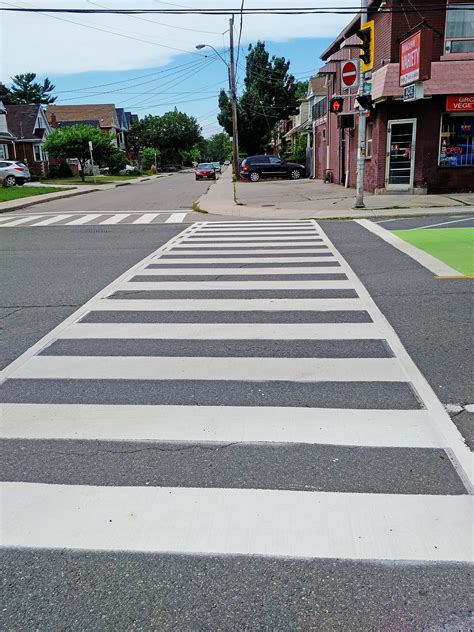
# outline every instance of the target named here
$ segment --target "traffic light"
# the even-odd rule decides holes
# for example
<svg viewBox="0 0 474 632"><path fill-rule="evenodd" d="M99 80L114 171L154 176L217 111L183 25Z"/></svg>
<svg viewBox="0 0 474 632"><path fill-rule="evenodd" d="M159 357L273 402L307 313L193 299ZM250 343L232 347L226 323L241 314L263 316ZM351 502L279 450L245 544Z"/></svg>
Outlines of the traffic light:
<svg viewBox="0 0 474 632"><path fill-rule="evenodd" d="M360 48L361 52L359 56L361 60L361 66L363 73L372 70L374 63L374 21L372 20L363 24L356 34L362 42Z"/></svg>
<svg viewBox="0 0 474 632"><path fill-rule="evenodd" d="M361 109L370 111L370 113L374 109L372 97L370 94L363 94L355 97L361 108Z"/></svg>
<svg viewBox="0 0 474 632"><path fill-rule="evenodd" d="M344 99L341 97L335 97L330 100L329 107L329 111L337 114L342 112L343 110Z"/></svg>

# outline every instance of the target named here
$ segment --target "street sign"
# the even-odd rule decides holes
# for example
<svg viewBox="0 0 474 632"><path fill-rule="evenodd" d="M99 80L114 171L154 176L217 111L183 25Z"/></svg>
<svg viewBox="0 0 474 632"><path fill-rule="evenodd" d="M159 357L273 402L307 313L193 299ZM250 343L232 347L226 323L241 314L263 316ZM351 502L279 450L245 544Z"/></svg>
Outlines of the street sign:
<svg viewBox="0 0 474 632"><path fill-rule="evenodd" d="M399 54L400 58L399 71L399 85L403 87L419 81L425 81L431 77L432 30L424 29L417 32L405 39L400 44L400 50Z"/></svg>
<svg viewBox="0 0 474 632"><path fill-rule="evenodd" d="M359 73L359 66L358 61L349 60L341 62L341 87L346 88L357 87L358 83Z"/></svg>
<svg viewBox="0 0 474 632"><path fill-rule="evenodd" d="M91 152L93 149L92 141L88 141L89 149Z"/></svg>
<svg viewBox="0 0 474 632"><path fill-rule="evenodd" d="M408 102L418 100L424 98L424 85L421 81L404 87L403 100L404 102Z"/></svg>
<svg viewBox="0 0 474 632"><path fill-rule="evenodd" d="M363 86L363 94L370 94L372 86L370 82L364 81Z"/></svg>

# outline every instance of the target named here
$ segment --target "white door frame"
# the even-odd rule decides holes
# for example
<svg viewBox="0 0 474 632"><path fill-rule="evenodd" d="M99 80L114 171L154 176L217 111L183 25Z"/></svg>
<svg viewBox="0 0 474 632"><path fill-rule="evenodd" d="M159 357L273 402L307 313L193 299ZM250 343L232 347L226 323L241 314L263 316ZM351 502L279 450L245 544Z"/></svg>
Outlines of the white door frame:
<svg viewBox="0 0 474 632"><path fill-rule="evenodd" d="M417 118L408 118L406 119L390 119L387 124L387 142L386 157L385 180L385 190L404 191L412 190L414 185L414 174L416 147ZM410 181L408 185L404 184L389 184L390 160L392 125L395 124L402 124L405 123L413 123L413 131L411 149Z"/></svg>

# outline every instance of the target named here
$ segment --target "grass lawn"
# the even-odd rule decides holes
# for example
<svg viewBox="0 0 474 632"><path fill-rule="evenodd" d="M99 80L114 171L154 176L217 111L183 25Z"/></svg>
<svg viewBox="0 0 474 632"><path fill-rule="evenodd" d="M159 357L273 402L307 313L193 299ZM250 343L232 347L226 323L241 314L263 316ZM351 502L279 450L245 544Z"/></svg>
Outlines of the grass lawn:
<svg viewBox="0 0 474 632"><path fill-rule="evenodd" d="M44 184L79 185L95 185L93 176L86 176L84 183L80 178L76 177L67 178L51 179L42 180ZM106 184L129 180L137 178L139 176L96 176L96 184Z"/></svg>
<svg viewBox="0 0 474 632"><path fill-rule="evenodd" d="M411 244L439 259L464 275L474 275L474 228L441 228L439 229L397 230L393 232L399 237Z"/></svg>
<svg viewBox="0 0 474 632"><path fill-rule="evenodd" d="M15 200L32 196L63 191L64 193L64 189L53 187L0 187L0 202L12 201Z"/></svg>

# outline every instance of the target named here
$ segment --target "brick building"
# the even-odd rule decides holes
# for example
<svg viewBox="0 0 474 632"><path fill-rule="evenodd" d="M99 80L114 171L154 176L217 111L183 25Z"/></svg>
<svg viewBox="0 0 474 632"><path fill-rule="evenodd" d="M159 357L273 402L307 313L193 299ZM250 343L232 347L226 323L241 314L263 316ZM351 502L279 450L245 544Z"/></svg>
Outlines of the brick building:
<svg viewBox="0 0 474 632"><path fill-rule="evenodd" d="M371 78L374 109L367 119L365 190L383 193L387 191L428 192L474 190L474 5L472 1L458 0L435 10L430 0L417 0L415 12L413 3L402 0L374 0L369 3L368 19L374 21L375 56ZM315 125L316 178L325 178L351 187L355 187L358 128L358 106L355 100L358 88L341 88L341 61L359 58L359 49L352 47L360 41L355 34L360 25L360 19L357 15L320 57L325 63L318 73L326 78L327 99L337 96L344 96L343 114L324 112ZM430 42L430 79L423 82L424 97L414 101L404 101L404 89L400 85L400 42L419 32ZM393 12L386 11L387 7L397 9Z"/></svg>

